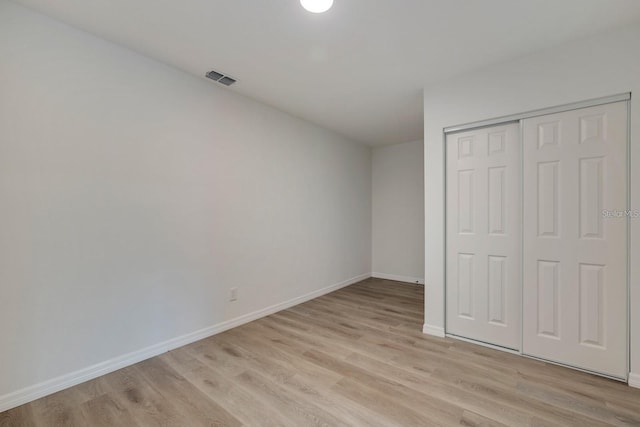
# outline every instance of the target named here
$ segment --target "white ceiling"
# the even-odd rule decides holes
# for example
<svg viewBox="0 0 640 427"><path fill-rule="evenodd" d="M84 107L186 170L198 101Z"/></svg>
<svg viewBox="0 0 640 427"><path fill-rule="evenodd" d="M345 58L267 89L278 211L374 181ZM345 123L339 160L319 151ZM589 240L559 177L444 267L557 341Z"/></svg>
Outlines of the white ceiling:
<svg viewBox="0 0 640 427"><path fill-rule="evenodd" d="M546 47L640 21L640 0L335 0L333 9L323 15L311 14L302 9L297 0L19 0L21 4L203 78L206 71L214 68L239 80L230 89L370 145L405 142L422 138L422 87L491 64L527 54Z"/></svg>

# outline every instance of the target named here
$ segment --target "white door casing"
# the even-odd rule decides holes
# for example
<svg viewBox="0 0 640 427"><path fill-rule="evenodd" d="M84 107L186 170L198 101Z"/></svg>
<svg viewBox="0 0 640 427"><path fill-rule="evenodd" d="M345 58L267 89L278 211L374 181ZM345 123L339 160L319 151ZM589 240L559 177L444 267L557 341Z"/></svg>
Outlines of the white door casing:
<svg viewBox="0 0 640 427"><path fill-rule="evenodd" d="M521 340L521 204L520 193L521 173L519 123L514 123L446 135L447 157L446 295L446 333L452 334L519 351Z"/></svg>
<svg viewBox="0 0 640 427"><path fill-rule="evenodd" d="M523 259L523 353L529 355L624 379L628 373L627 358L627 221L624 215L627 205L627 102L619 102L523 120L523 184L524 194Z"/></svg>

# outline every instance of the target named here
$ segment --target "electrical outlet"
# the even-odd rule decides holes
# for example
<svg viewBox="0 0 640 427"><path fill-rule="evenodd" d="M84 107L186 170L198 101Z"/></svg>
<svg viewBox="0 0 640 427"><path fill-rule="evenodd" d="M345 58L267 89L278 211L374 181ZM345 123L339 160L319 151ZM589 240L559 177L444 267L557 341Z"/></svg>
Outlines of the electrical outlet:
<svg viewBox="0 0 640 427"><path fill-rule="evenodd" d="M230 288L229 293L229 301L236 301L238 297L238 288L236 287L232 287L234 288Z"/></svg>

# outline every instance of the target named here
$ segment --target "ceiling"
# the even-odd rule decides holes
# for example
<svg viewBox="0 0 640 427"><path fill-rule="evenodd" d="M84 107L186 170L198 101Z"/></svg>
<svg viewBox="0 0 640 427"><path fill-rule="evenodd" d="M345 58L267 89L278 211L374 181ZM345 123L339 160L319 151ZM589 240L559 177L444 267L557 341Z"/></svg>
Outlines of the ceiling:
<svg viewBox="0 0 640 427"><path fill-rule="evenodd" d="M310 14L294 0L17 0L22 4L77 27L203 78L206 71L214 69L237 79L238 83L227 89L258 100L369 145L379 145L422 139L422 88L435 82L558 44L640 21L640 0L335 0L333 8L324 14Z"/></svg>

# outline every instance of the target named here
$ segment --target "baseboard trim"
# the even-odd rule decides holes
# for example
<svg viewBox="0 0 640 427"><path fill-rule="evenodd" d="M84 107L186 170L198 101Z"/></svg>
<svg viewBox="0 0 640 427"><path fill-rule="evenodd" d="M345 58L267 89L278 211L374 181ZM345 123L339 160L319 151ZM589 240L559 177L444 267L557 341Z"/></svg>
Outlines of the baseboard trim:
<svg viewBox="0 0 640 427"><path fill-rule="evenodd" d="M168 351L217 334L233 328L239 326L310 300L353 284L371 277L371 274L366 273L312 292L260 310L240 316L180 337L171 340L167 343Z"/></svg>
<svg viewBox="0 0 640 427"><path fill-rule="evenodd" d="M150 358L163 353L167 351L166 343L161 343L149 347L114 358L108 360L74 372L67 374L0 396L0 412L2 412L79 384Z"/></svg>
<svg viewBox="0 0 640 427"><path fill-rule="evenodd" d="M636 373L630 373L628 379L628 386L636 388L640 388L640 374Z"/></svg>
<svg viewBox="0 0 640 427"><path fill-rule="evenodd" d="M441 327L429 325L425 323L423 326L423 333L425 334L443 338L445 337L445 331L443 327Z"/></svg>
<svg viewBox="0 0 640 427"><path fill-rule="evenodd" d="M153 357L174 349L217 334L307 301L329 293L371 277L370 273L366 273L289 300L217 324L191 333L187 334L120 356L99 363L10 393L0 396L0 412L5 411L54 393Z"/></svg>
<svg viewBox="0 0 640 427"><path fill-rule="evenodd" d="M389 280L411 283L416 284L420 284L424 285L424 278L421 278L406 276L390 274L377 272L372 272L371 277Z"/></svg>

